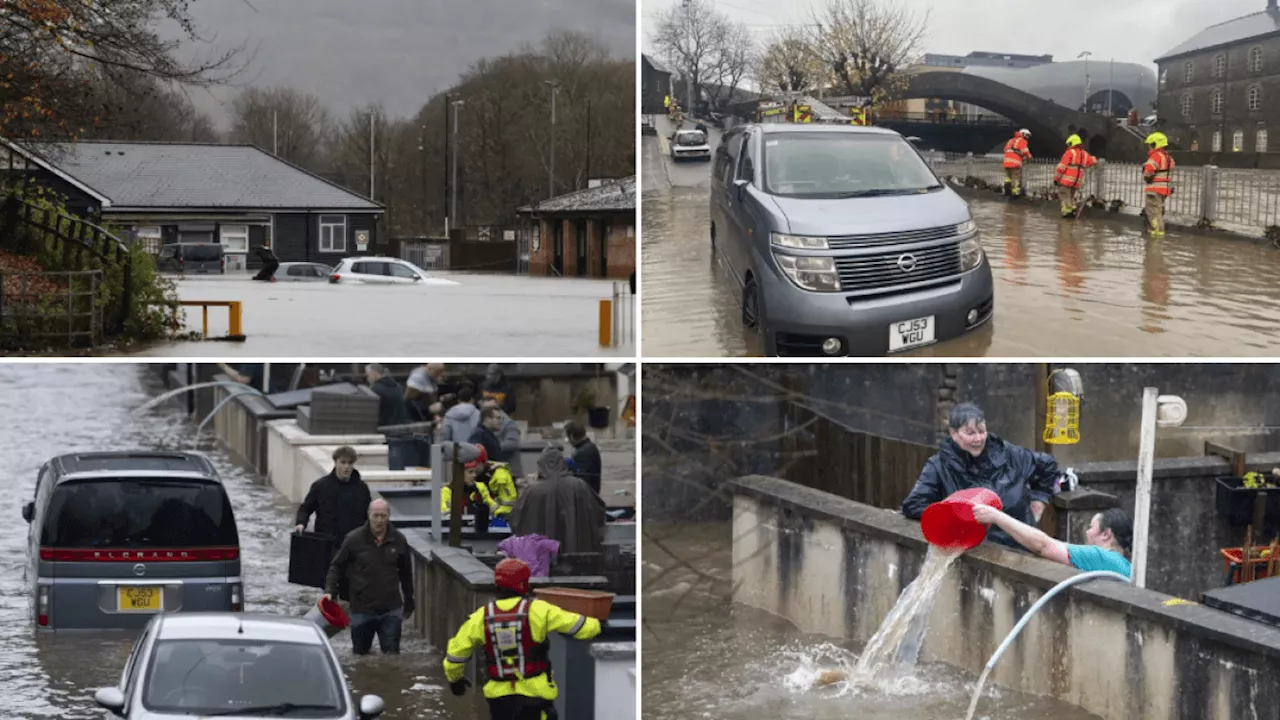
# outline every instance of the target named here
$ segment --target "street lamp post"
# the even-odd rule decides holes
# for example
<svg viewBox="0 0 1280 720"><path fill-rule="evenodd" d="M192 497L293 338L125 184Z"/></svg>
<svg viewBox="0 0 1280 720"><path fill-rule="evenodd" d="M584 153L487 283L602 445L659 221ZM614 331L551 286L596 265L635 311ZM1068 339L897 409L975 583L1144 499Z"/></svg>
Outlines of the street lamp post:
<svg viewBox="0 0 1280 720"><path fill-rule="evenodd" d="M1084 51L1077 58L1083 57L1085 61L1085 78L1084 101L1084 112L1089 113L1089 99L1091 92L1091 80L1089 72L1089 58L1092 53L1088 51Z"/></svg>
<svg viewBox="0 0 1280 720"><path fill-rule="evenodd" d="M452 140L453 152L451 178L451 192L450 215L456 225L458 223L457 204L457 194L458 184L457 180L458 164L458 144L457 140L458 130L458 108L466 103L464 100L455 100L451 102L453 113Z"/></svg>
<svg viewBox="0 0 1280 720"><path fill-rule="evenodd" d="M551 127L549 143L549 190L548 199L554 197L555 193L555 151L556 129L556 104L557 96L561 86L558 80L543 81L551 88Z"/></svg>

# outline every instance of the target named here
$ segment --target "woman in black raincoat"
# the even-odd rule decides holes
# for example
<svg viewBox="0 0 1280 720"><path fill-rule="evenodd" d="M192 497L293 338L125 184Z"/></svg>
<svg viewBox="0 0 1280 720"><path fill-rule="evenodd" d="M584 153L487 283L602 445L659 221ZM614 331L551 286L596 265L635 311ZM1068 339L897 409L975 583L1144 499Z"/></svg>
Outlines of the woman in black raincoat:
<svg viewBox="0 0 1280 720"><path fill-rule="evenodd" d="M1061 474L1052 455L1036 452L1009 443L987 432L985 415L977 406L963 402L953 409L949 418L950 437L944 440L938 453L927 461L913 489L902 505L903 516L917 521L929 505L942 500L958 490L980 487L990 489L1000 497L1005 513L1031 526L1035 526L1052 497ZM1000 528L992 526L988 534L988 540L1017 549L1022 547Z"/></svg>

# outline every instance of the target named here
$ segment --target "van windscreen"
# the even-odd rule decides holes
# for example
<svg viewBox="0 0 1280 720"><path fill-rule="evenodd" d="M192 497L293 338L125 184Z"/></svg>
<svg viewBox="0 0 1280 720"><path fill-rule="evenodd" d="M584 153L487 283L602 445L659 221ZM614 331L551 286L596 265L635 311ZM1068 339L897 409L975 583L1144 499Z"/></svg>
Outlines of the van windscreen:
<svg viewBox="0 0 1280 720"><path fill-rule="evenodd" d="M41 546L53 548L176 548L239 546L238 533L229 499L220 484L199 481L156 478L114 478L65 482L54 490L42 529Z"/></svg>
<svg viewBox="0 0 1280 720"><path fill-rule="evenodd" d="M773 195L801 198L836 198L928 192L942 187L931 169L907 141L896 135L832 132L792 132L765 135L763 153L765 190Z"/></svg>
<svg viewBox="0 0 1280 720"><path fill-rule="evenodd" d="M209 244L195 244L184 246L183 256L186 261L197 262L220 261L221 249L219 245Z"/></svg>

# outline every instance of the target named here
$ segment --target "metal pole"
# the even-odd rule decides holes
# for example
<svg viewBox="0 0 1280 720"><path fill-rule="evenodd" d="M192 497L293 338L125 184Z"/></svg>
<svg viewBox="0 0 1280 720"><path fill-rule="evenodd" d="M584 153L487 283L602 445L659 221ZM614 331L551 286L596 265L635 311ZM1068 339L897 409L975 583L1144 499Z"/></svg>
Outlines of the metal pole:
<svg viewBox="0 0 1280 720"><path fill-rule="evenodd" d="M451 193L450 216L456 223L457 217L457 188L458 154L457 136L458 124L458 107L463 101L454 101L452 105L453 115L452 140L452 152Z"/></svg>
<svg viewBox="0 0 1280 720"><path fill-rule="evenodd" d="M549 157L549 192L548 199L555 197L555 151L556 129L556 102L559 86L555 84L552 85L551 106L551 127Z"/></svg>
<svg viewBox="0 0 1280 720"><path fill-rule="evenodd" d="M374 151L375 133L375 114L371 110L370 117L370 187L369 194L370 200L374 200L374 161L375 155Z"/></svg>
<svg viewBox="0 0 1280 720"><path fill-rule="evenodd" d="M278 111L273 111L273 155L278 156Z"/></svg>
<svg viewBox="0 0 1280 720"><path fill-rule="evenodd" d="M444 200L445 210L446 214L444 227L446 238L449 234L451 218L448 213L449 190L450 180L448 163L446 162L443 186L445 195ZM450 151L449 145L450 119L450 111L453 94L446 94L444 110L445 132L444 145L446 153L446 161Z"/></svg>
<svg viewBox="0 0 1280 720"><path fill-rule="evenodd" d="M1148 387L1143 389L1142 412L1135 504L1132 566L1132 583L1138 587L1145 587L1145 578L1148 536L1158 403L1158 388Z"/></svg>
<svg viewBox="0 0 1280 720"><path fill-rule="evenodd" d="M1113 117L1113 107L1114 85L1114 59L1112 58L1109 63L1110 67L1110 83L1108 91L1108 103L1107 108L1108 118Z"/></svg>
<svg viewBox="0 0 1280 720"><path fill-rule="evenodd" d="M263 370L262 393L265 395L269 393L270 381L270 363L263 363Z"/></svg>

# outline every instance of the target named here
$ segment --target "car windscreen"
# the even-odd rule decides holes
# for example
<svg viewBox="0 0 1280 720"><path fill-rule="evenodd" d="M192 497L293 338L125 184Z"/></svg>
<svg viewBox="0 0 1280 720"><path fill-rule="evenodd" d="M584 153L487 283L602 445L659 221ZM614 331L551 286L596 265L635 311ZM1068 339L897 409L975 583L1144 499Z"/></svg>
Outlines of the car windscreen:
<svg viewBox="0 0 1280 720"><path fill-rule="evenodd" d="M345 691L332 661L323 645L269 641L184 639L158 640L155 645L144 683L143 705L151 712L178 715L204 715L227 714L268 717L321 718L341 717L346 711ZM286 712L280 710L285 704L299 706Z"/></svg>
<svg viewBox="0 0 1280 720"><path fill-rule="evenodd" d="M230 547L239 546L238 533L230 501L221 485L209 482L149 477L73 480L58 485L52 495L42 530L42 546L56 548L163 548Z"/></svg>
<svg viewBox="0 0 1280 720"><path fill-rule="evenodd" d="M903 195L940 189L939 181L916 151L902 137L869 133L797 132L764 135L763 162L764 190L773 195L804 198L833 198L884 195Z"/></svg>
<svg viewBox="0 0 1280 720"><path fill-rule="evenodd" d="M700 132L691 132L689 133L681 133L677 135L677 144L683 146L699 146L707 144L706 136Z"/></svg>
<svg viewBox="0 0 1280 720"><path fill-rule="evenodd" d="M183 246L183 257L188 261L194 262L219 261L221 254L221 246L212 244L200 244L196 245L187 245Z"/></svg>

